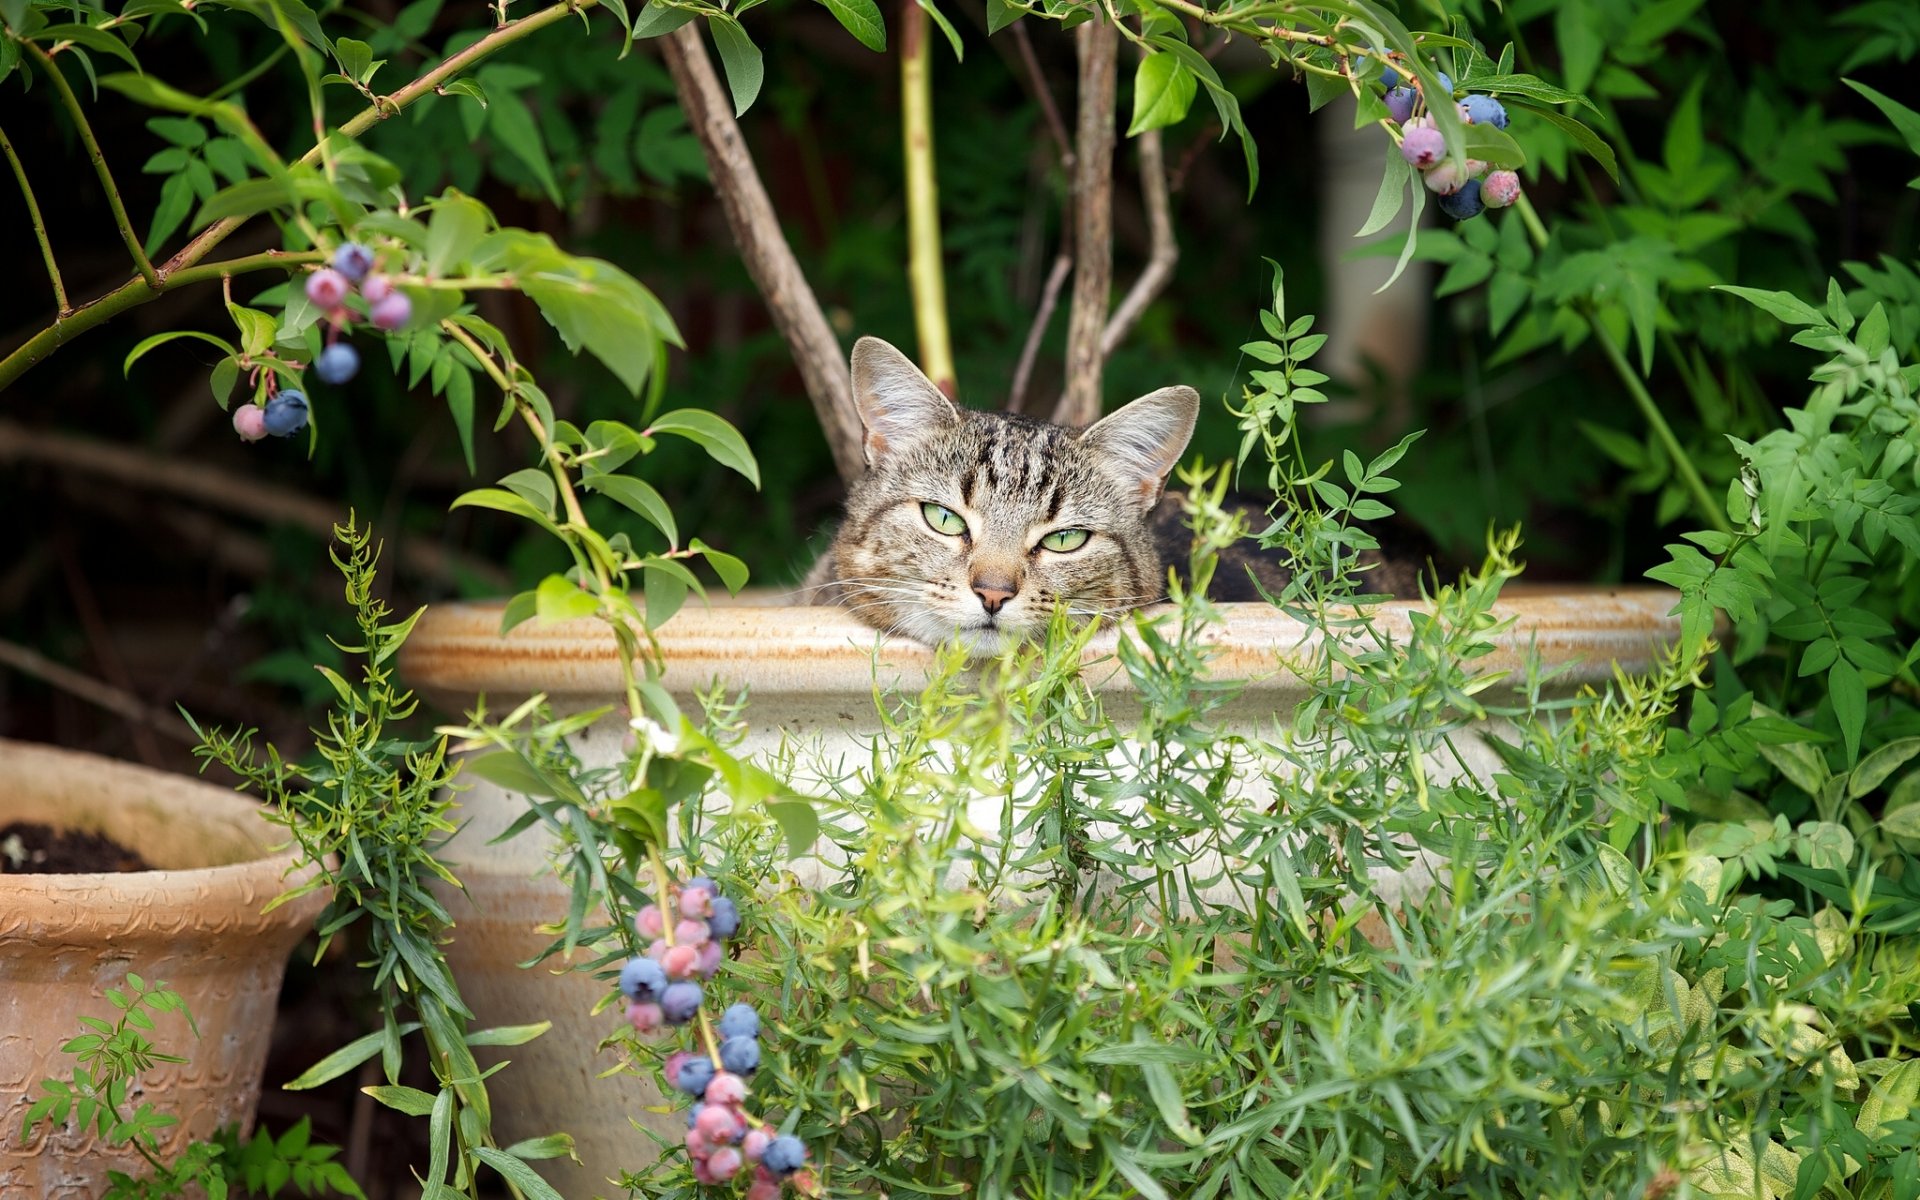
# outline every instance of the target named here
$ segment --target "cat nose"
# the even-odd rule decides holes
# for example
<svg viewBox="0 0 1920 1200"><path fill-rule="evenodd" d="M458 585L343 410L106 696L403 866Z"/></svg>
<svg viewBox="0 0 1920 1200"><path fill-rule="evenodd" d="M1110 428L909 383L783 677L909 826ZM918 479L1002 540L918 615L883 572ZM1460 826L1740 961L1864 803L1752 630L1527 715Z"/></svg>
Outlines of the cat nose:
<svg viewBox="0 0 1920 1200"><path fill-rule="evenodd" d="M997 614L1005 603L1017 594L1017 587L1012 581L994 580L983 580L972 583L972 589L987 614Z"/></svg>

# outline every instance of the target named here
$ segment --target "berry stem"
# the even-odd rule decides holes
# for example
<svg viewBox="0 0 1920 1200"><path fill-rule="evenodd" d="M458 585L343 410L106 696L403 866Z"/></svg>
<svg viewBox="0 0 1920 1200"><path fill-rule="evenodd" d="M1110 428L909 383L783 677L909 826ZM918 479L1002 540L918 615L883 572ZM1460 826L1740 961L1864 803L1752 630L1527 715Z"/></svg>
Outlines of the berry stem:
<svg viewBox="0 0 1920 1200"><path fill-rule="evenodd" d="M71 311L64 286L36 198L22 164L4 131L0 129L0 148L10 164L21 189L35 234L43 255L56 300L59 317L65 318Z"/></svg>
<svg viewBox="0 0 1920 1200"><path fill-rule="evenodd" d="M121 238L146 284L157 293L162 287L160 278L132 227L122 199L100 146L83 109L59 67L41 47L26 39L15 39L38 62L70 113L96 173L104 189Z"/></svg>

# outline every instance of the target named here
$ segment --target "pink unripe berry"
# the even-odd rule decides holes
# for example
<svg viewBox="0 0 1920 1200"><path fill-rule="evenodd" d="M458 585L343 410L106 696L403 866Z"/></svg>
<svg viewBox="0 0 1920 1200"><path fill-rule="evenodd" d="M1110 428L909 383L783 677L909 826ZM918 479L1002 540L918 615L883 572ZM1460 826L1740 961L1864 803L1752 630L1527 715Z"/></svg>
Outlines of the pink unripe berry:
<svg viewBox="0 0 1920 1200"><path fill-rule="evenodd" d="M1423 179L1425 185L1429 190L1441 195L1450 195L1460 190L1469 176L1452 160L1446 160L1437 164L1425 172Z"/></svg>
<svg viewBox="0 0 1920 1200"><path fill-rule="evenodd" d="M710 914L713 895L709 890L701 887L690 887L681 891L679 898L679 912L683 917L704 918Z"/></svg>
<svg viewBox="0 0 1920 1200"><path fill-rule="evenodd" d="M648 904L638 911L635 918L635 928L642 937L659 938L664 933L664 921L660 908L656 905Z"/></svg>
<svg viewBox="0 0 1920 1200"><path fill-rule="evenodd" d="M748 1093L747 1086L742 1078L729 1072L722 1071L716 1074L709 1083L703 1097L706 1103L720 1105L736 1105L743 1101Z"/></svg>
<svg viewBox="0 0 1920 1200"><path fill-rule="evenodd" d="M681 1066L695 1056L691 1052L682 1050L669 1054L663 1064L663 1070L666 1078L670 1083L677 1079Z"/></svg>
<svg viewBox="0 0 1920 1200"><path fill-rule="evenodd" d="M310 302L323 310L331 311L339 306L351 287L345 276L331 268L323 268L314 272L306 279L305 290Z"/></svg>
<svg viewBox="0 0 1920 1200"><path fill-rule="evenodd" d="M692 1162L692 1172L696 1182L702 1184L714 1184L722 1181L714 1175L709 1166L709 1159L704 1153L695 1153Z"/></svg>
<svg viewBox="0 0 1920 1200"><path fill-rule="evenodd" d="M730 1146L718 1149L712 1152L707 1161L709 1173L718 1181L725 1181L738 1173L742 1164L742 1158L739 1151Z"/></svg>
<svg viewBox="0 0 1920 1200"><path fill-rule="evenodd" d="M699 948L693 971L702 978L709 979L715 975L724 960L724 948L720 942L710 940Z"/></svg>
<svg viewBox="0 0 1920 1200"><path fill-rule="evenodd" d="M367 276L361 283L360 292L369 305L378 304L394 293L394 286L390 278L384 274L373 274Z"/></svg>
<svg viewBox="0 0 1920 1200"><path fill-rule="evenodd" d="M700 952L694 947L682 944L674 946L667 950L661 960L661 965L669 977L675 979L685 979L693 976Z"/></svg>
<svg viewBox="0 0 1920 1200"><path fill-rule="evenodd" d="M411 304L405 294L395 291L373 305L370 312L371 320L376 327L385 330L397 330L406 324L411 316Z"/></svg>
<svg viewBox="0 0 1920 1200"><path fill-rule="evenodd" d="M772 1140L772 1135L763 1129L755 1129L748 1132L741 1141L741 1149L747 1161L755 1163L759 1162L766 1148Z"/></svg>
<svg viewBox="0 0 1920 1200"><path fill-rule="evenodd" d="M658 1028L664 1021L664 1016L660 1006L656 1002L631 1003L627 1010L627 1018L634 1029L642 1033L648 1033Z"/></svg>
<svg viewBox="0 0 1920 1200"><path fill-rule="evenodd" d="M645 956L657 962L663 961L668 946L663 938L655 938L646 949Z"/></svg>
<svg viewBox="0 0 1920 1200"><path fill-rule="evenodd" d="M689 1151L697 1161L709 1153L711 1148L705 1137L701 1132L697 1125L689 1128L685 1136L685 1142Z"/></svg>
<svg viewBox="0 0 1920 1200"><path fill-rule="evenodd" d="M1508 206L1515 202L1521 193L1521 185L1516 172L1509 170L1498 170L1489 174L1483 182L1481 197L1484 204L1489 208L1499 208Z"/></svg>
<svg viewBox="0 0 1920 1200"><path fill-rule="evenodd" d="M1405 161L1414 166L1423 169L1431 167L1445 156L1446 150L1444 139L1437 129L1422 127L1408 127L1401 145L1401 152Z"/></svg>
<svg viewBox="0 0 1920 1200"><path fill-rule="evenodd" d="M781 1186L778 1181L769 1179L756 1179L746 1194L746 1200L778 1200L781 1195Z"/></svg>
<svg viewBox="0 0 1920 1200"><path fill-rule="evenodd" d="M234 409L232 416L232 424L236 432L244 441L251 442L260 440L267 435L264 408L251 403L244 403Z"/></svg>
<svg viewBox="0 0 1920 1200"><path fill-rule="evenodd" d="M719 1144L730 1143L738 1138L738 1122L731 1108L726 1105L709 1102L706 1108L702 1109L696 1120L695 1129L711 1143Z"/></svg>
<svg viewBox="0 0 1920 1200"><path fill-rule="evenodd" d="M699 948L710 940L710 928L704 920L684 919L675 926L675 942Z"/></svg>

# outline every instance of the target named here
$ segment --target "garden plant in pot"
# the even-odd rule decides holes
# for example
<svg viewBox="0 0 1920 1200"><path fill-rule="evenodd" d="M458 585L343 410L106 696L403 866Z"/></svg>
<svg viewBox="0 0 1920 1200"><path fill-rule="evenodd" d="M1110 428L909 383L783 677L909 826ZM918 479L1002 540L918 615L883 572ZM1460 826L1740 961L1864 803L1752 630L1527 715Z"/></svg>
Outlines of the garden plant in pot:
<svg viewBox="0 0 1920 1200"><path fill-rule="evenodd" d="M315 381L349 387L373 343L446 400L469 460L478 388L531 439L534 462L455 504L520 518L559 545L567 563L493 611L482 650L469 612L394 619L374 594L371 534L339 529L358 672L331 671L316 758L294 764L247 733L202 732L202 754L266 800L316 873L293 894L326 901L320 934L364 945L381 1024L291 1083L305 1089L378 1061L375 1101L426 1122L425 1190L438 1194L877 1194L1294 1195L1911 1194L1920 961L1912 713L1916 306L1895 263L1807 300L1719 281L1699 252L1742 226L1778 230L1790 187L1736 215L1678 212L1706 178L1701 87L1685 92L1659 162L1632 158L1624 186L1669 192L1669 212L1625 205L1615 237L1597 194L1559 239L1516 187L1528 145L1563 178L1618 177L1620 154L1573 114L1635 94L1622 80L1687 19L1645 10L1611 42L1584 8L1558 24L1561 58L1599 103L1545 82L1459 28L1417 35L1377 4L988 7L985 24L1033 62L1026 25L1071 25L1077 65L1077 134L1056 133L1073 179L1064 252L1011 390L1024 397L1057 298L1072 277L1059 421L1088 426L1104 408L1103 364L1164 286L1174 258L1161 137L1203 91L1254 169L1254 137L1211 55L1246 44L1305 78L1315 105L1349 95L1389 164L1369 227L1437 202L1460 231L1406 236L1399 254L1449 260L1449 289L1488 281L1486 321L1512 359L1559 340L1599 351L1647 432L1585 431L1691 532L1652 574L1675 591L1615 597L1584 627L1542 615L1599 604L1594 596L1510 601L1518 535L1494 533L1478 565L1397 604L1370 595L1368 551L1414 441L1320 461L1302 417L1324 401L1312 318L1289 309L1278 271L1226 408L1240 435L1232 472L1265 490L1253 528L1223 466L1182 471L1184 541L1166 605L1050 627L994 656L884 641L844 612L675 619L708 571L737 591L742 561L691 537L643 472L685 442L758 484L749 443L711 411L664 406L669 310L626 271L509 224L460 190L424 197L362 135L419 104L460 104L532 164L542 137L493 57L593 6L555 5L458 36L392 93L371 81L433 25L363 43L295 4L253 6L304 86L316 133L284 155L230 91L195 96L133 71L102 76L105 92L166 112L178 225L207 177L185 248L159 264L133 231L63 64L137 58L127 30L185 22L166 5L115 16L9 3L1 72L40 72L86 141L137 274L93 304L70 308L36 217L61 313L0 362L1 387L89 328L179 286L221 280L235 335L172 329L133 347L128 369L179 337L214 345L213 386L241 438L333 436ZM858 477L872 448L837 338L784 240L735 120L760 91L762 62L735 9L654 3L599 20L658 48L745 259L790 347L843 480ZM926 88L936 10L906 5L899 28L914 318L929 391L952 386ZM640 418L567 418L475 297L515 291L638 396ZM1112 166L1120 44L1138 48L1132 113L1152 248L1139 281L1111 311ZM1823 356L1812 399L1783 418L1723 363L1761 328L1747 304ZM499 915L533 933L522 1000L450 967ZM616 1115L610 1136L510 1085L537 1054ZM1249 540L1288 570L1253 611L1208 599ZM467 715L430 737L401 731L414 703L392 678L398 662ZM1657 348L1684 380L1700 419L1679 430L1645 384ZM767 664L711 645L740 623L801 635ZM1746 332L1684 344L1666 308L1684 301ZM217 246L264 213L285 246L208 263ZM828 6L859 43L886 45L877 7ZM524 914L488 905L533 875L557 881ZM1858 90L1911 141L1920 117L1864 85ZM481 786L516 807L455 831ZM807 653L854 684L831 687L786 665ZM516 655L559 663L550 680L517 674ZM431 1091L402 1081L408 1059L432 1072ZM1389 886L1416 864L1433 887ZM591 499L634 517L589 520ZM487 1003L535 1009L493 1022Z"/></svg>

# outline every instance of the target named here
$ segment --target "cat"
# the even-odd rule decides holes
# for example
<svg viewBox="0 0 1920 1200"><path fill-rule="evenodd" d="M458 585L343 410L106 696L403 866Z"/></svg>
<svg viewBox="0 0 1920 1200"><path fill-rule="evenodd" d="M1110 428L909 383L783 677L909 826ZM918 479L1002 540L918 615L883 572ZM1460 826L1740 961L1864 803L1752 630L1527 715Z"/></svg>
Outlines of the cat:
<svg viewBox="0 0 1920 1200"><path fill-rule="evenodd" d="M1188 446L1201 400L1190 386L1165 387L1140 397L1081 431L1019 415L965 409L948 398L901 352L880 338L862 337L851 354L852 391L862 423L867 472L849 491L846 518L801 592L815 603L840 605L870 626L932 645L954 639L975 654L993 654L1045 630L1057 605L1079 618L1114 615L1161 600L1167 588L1162 555L1178 569L1185 567L1190 537L1176 494L1166 494L1166 480ZM1248 570L1269 590L1284 586L1287 573L1269 560L1237 548L1224 556L1209 595L1216 600L1259 600ZM1257 507L1240 501L1255 530L1268 523Z"/></svg>

